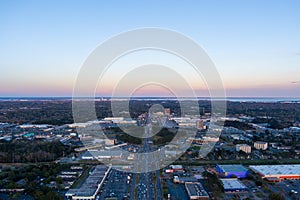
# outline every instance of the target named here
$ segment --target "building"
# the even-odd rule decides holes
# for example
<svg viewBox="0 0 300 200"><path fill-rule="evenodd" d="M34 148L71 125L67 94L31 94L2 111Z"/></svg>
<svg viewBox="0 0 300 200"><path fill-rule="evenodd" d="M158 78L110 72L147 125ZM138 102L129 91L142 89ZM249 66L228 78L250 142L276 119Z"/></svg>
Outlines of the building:
<svg viewBox="0 0 300 200"><path fill-rule="evenodd" d="M263 178L265 178L271 182L278 182L282 180L283 179L300 179L300 164L296 165L260 165L250 166L249 168Z"/></svg>
<svg viewBox="0 0 300 200"><path fill-rule="evenodd" d="M210 198L208 194L204 189L202 185L199 183L191 183L187 182L186 184L185 182L185 187L188 194L190 200L209 200Z"/></svg>
<svg viewBox="0 0 300 200"><path fill-rule="evenodd" d="M170 108L166 108L164 109L164 113L166 116L170 116L171 114Z"/></svg>
<svg viewBox="0 0 300 200"><path fill-rule="evenodd" d="M203 137L188 138L187 141L190 142L198 144L202 144L215 143L219 141L219 137L201 136Z"/></svg>
<svg viewBox="0 0 300 200"><path fill-rule="evenodd" d="M104 142L105 140L105 145L115 145L116 141L116 139L105 139Z"/></svg>
<svg viewBox="0 0 300 200"><path fill-rule="evenodd" d="M123 117L106 117L102 120L104 121L108 121L114 123L119 123L125 120L124 119Z"/></svg>
<svg viewBox="0 0 300 200"><path fill-rule="evenodd" d="M89 150L84 152L81 157L83 160L87 160L102 159L120 159L122 156L122 151L120 150L105 150L107 151L101 150Z"/></svg>
<svg viewBox="0 0 300 200"><path fill-rule="evenodd" d="M251 146L246 144L237 144L236 147L236 151L239 151L237 152L242 151L246 153L251 153Z"/></svg>
<svg viewBox="0 0 300 200"><path fill-rule="evenodd" d="M175 172L183 172L184 170L183 166L181 165L170 165L170 168Z"/></svg>
<svg viewBox="0 0 300 200"><path fill-rule="evenodd" d="M184 172L184 169L182 165L170 165L168 169L165 170L166 173L183 172ZM178 151L173 151L176 152Z"/></svg>
<svg viewBox="0 0 300 200"><path fill-rule="evenodd" d="M241 165L218 165L216 166L216 170L219 174L219 176L226 178L234 178L232 177L239 178L246 178L248 175L248 169Z"/></svg>
<svg viewBox="0 0 300 200"><path fill-rule="evenodd" d="M196 128L200 130L206 129L206 125L205 127L204 122L203 120L197 120L196 123Z"/></svg>
<svg viewBox="0 0 300 200"><path fill-rule="evenodd" d="M175 183L180 183L182 184L187 182L192 183L198 182L198 180L194 177L184 177L174 176L173 181Z"/></svg>
<svg viewBox="0 0 300 200"><path fill-rule="evenodd" d="M257 141L258 142L254 142L254 148L258 149L259 150L266 150L268 147L268 143L267 142Z"/></svg>
<svg viewBox="0 0 300 200"><path fill-rule="evenodd" d="M248 189L242 182L235 178L233 179L220 179L221 182L224 189L224 192L227 193L234 193L247 192L248 190Z"/></svg>
<svg viewBox="0 0 300 200"><path fill-rule="evenodd" d="M104 165L98 165L91 171L89 175L86 179L78 189L70 189L66 192L65 196L69 199L76 200L92 200L96 199L96 195L97 195L105 180L111 168Z"/></svg>
<svg viewBox="0 0 300 200"><path fill-rule="evenodd" d="M173 120L177 123L179 127L195 127L196 121L200 119L198 119L187 117L172 117L171 120Z"/></svg>

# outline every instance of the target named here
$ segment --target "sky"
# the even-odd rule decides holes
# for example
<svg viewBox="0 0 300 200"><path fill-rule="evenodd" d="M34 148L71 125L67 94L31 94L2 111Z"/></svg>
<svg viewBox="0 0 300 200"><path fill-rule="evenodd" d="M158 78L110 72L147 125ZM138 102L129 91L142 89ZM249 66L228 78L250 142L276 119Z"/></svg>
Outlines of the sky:
<svg viewBox="0 0 300 200"><path fill-rule="evenodd" d="M115 35L129 30L146 27L152 27L163 28L177 31L191 38L203 48L214 63L222 79L227 96L236 97L300 97L300 1L254 0L237 1L195 0L182 1L170 0L132 1L89 1L69 0L61 1L57 0L31 1L1 0L0 8L0 96L71 96L76 78L84 62L92 51L103 42ZM130 59L126 58L115 63L103 79L103 84L97 87L97 95L110 95L114 87L121 78L134 64L138 64L142 60L149 60L170 65L186 77L199 96L207 95L204 81L196 78L191 70L186 70L188 66L174 57L161 53L145 52L140 54L129 55ZM137 95L147 95L151 96L164 95L164 91L153 86L138 89ZM178 86L178 90L183 89Z"/></svg>

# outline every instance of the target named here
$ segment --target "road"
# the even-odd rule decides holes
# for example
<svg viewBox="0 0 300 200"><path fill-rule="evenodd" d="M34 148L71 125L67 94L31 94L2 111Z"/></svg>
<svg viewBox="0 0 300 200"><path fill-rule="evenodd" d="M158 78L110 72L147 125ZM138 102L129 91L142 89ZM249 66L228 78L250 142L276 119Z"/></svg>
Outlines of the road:
<svg viewBox="0 0 300 200"><path fill-rule="evenodd" d="M135 171L138 172L146 172L144 173L139 173L133 174L132 180L132 184L130 192L130 199L134 200L135 199L139 200L150 199L163 199L161 183L160 174L159 170L155 171L151 171L159 162L157 157L150 154L142 154L147 153L154 151L153 145L151 134L152 136L152 132L151 117L149 113L144 128L144 135L143 139L142 146L139 153L136 158L138 163L137 163Z"/></svg>

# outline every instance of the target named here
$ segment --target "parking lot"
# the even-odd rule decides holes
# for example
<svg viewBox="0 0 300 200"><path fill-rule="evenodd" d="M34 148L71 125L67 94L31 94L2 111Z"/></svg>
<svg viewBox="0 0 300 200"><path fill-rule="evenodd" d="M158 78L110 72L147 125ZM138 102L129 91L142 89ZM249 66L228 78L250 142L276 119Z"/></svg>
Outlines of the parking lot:
<svg viewBox="0 0 300 200"><path fill-rule="evenodd" d="M278 183L268 183L266 187L256 186L255 182L254 181L246 180L241 181L248 187L249 191L249 197L255 199L268 199L270 193L279 193L287 200L299 200L300 198L299 189L300 191L300 180L284 180ZM243 199L242 195L239 199Z"/></svg>
<svg viewBox="0 0 300 200"><path fill-rule="evenodd" d="M130 187L130 181L128 178L128 177L130 174L123 172L112 169L107 179L104 183L103 187L102 187L98 196L97 199L102 200L104 200L109 197L113 197L118 199L119 200L128 199L129 195Z"/></svg>
<svg viewBox="0 0 300 200"><path fill-rule="evenodd" d="M171 196L171 200L188 200L189 198L185 188L185 185L183 184L177 184L173 183L170 179L167 179L166 182L166 184L168 188L168 192L169 192Z"/></svg>
<svg viewBox="0 0 300 200"><path fill-rule="evenodd" d="M286 199L300 199L300 193L299 195L300 189L300 180L284 180L279 183L271 184L270 183L270 187L273 188L285 196Z"/></svg>

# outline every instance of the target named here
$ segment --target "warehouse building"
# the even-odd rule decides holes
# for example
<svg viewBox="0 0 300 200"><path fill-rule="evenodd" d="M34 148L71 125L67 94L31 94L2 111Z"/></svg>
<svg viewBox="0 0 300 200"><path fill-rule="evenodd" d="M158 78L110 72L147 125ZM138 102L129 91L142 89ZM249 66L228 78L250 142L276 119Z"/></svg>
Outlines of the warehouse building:
<svg viewBox="0 0 300 200"><path fill-rule="evenodd" d="M225 194L226 193L234 193L247 192L248 190L248 189L242 182L237 179L220 179L224 189Z"/></svg>
<svg viewBox="0 0 300 200"><path fill-rule="evenodd" d="M218 175L225 178L246 178L248 175L248 169L241 165L217 165L216 167L216 171L220 174Z"/></svg>
<svg viewBox="0 0 300 200"><path fill-rule="evenodd" d="M83 160L87 160L102 159L118 159L122 157L122 151L120 150L109 150L111 151L105 150L107 151L101 150L89 150L84 152L81 157Z"/></svg>
<svg viewBox="0 0 300 200"><path fill-rule="evenodd" d="M250 166L249 168L263 178L266 178L268 181L273 182L278 182L282 180L283 179L300 179L300 164L296 165L260 165Z"/></svg>
<svg viewBox="0 0 300 200"><path fill-rule="evenodd" d="M188 182L184 184L186 189L190 200L209 200L210 198L208 194L204 189L202 185L199 183L192 183Z"/></svg>
<svg viewBox="0 0 300 200"><path fill-rule="evenodd" d="M96 197L106 178L112 167L108 167L104 165L98 165L91 171L89 175L80 187L81 188L73 189L69 189L65 195L67 199L78 200L92 200L96 199Z"/></svg>
<svg viewBox="0 0 300 200"><path fill-rule="evenodd" d="M198 182L198 180L194 177L184 177L174 176L173 181L175 183L184 183L188 182L193 183L194 182Z"/></svg>

